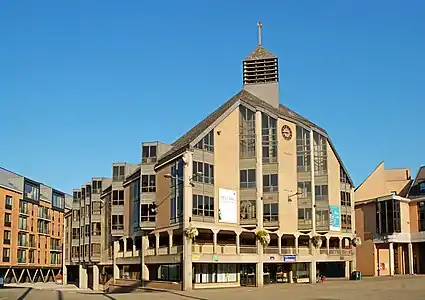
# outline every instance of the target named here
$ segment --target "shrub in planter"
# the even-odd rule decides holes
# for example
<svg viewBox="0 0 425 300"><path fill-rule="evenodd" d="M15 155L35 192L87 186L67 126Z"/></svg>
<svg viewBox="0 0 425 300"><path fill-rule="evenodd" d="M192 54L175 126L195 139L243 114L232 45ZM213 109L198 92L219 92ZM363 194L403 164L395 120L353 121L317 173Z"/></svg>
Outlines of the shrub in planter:
<svg viewBox="0 0 425 300"><path fill-rule="evenodd" d="M189 227L185 229L185 234L187 238L192 239L196 238L199 234L199 232L197 228L192 226Z"/></svg>
<svg viewBox="0 0 425 300"><path fill-rule="evenodd" d="M312 240L313 244L316 248L320 248L323 242L322 237L317 235L317 236L312 237Z"/></svg>
<svg viewBox="0 0 425 300"><path fill-rule="evenodd" d="M271 239L269 233L265 230L259 230L258 232L257 230L256 236L259 241L263 247L267 247L269 244Z"/></svg>
<svg viewBox="0 0 425 300"><path fill-rule="evenodd" d="M356 236L352 241L352 245L355 247L360 246L362 242L360 237Z"/></svg>

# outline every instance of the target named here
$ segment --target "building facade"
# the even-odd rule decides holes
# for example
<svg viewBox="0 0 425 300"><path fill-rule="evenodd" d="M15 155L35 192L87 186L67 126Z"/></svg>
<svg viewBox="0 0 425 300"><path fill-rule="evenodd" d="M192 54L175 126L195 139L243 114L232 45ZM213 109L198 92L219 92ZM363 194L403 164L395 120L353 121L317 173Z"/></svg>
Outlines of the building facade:
<svg viewBox="0 0 425 300"><path fill-rule="evenodd" d="M0 218L1 230L0 237L2 244L0 267L0 272L4 279L5 283L41 282L54 281L56 276L62 273L64 234L64 215L71 202L71 196L41 183L2 168L0 168Z"/></svg>
<svg viewBox="0 0 425 300"><path fill-rule="evenodd" d="M156 163L150 174L155 174L155 194L149 197L143 193L143 182L151 182L151 177L142 177L141 203L155 201L155 226L150 221L146 231L141 221L141 231L146 232L140 240L131 239L132 247L128 247L129 237L115 243L114 252L115 278L122 278L117 265L133 260L139 266L140 279L150 283L159 282L183 289L248 285L260 286L272 282L316 282L317 270L328 276L346 277L355 268L354 237L354 195L353 184L326 131L280 103L279 92L278 58L261 45L261 25L259 31L259 45L243 62L243 89L211 114L168 147L164 154L158 155ZM152 220L141 211L144 220ZM145 193L149 193L150 184L146 185ZM128 246L121 246L122 241Z"/></svg>
<svg viewBox="0 0 425 300"><path fill-rule="evenodd" d="M112 249L113 241L121 238L124 234L124 226L125 212L123 183L126 177L139 166L126 163L113 163L112 168L112 178L100 177L93 177L91 181L79 188L73 190L72 211L67 215L66 228L69 244L65 261L66 277L67 282L74 282L81 288L91 288L98 291L113 275L113 256Z"/></svg>
<svg viewBox="0 0 425 300"><path fill-rule="evenodd" d="M356 230L363 242L361 246L357 247L357 269L365 275L372 276L384 276L402 274L412 274L425 273L425 260L423 259L425 251L425 229L424 224L425 188L425 168L421 167L415 179L411 180L410 168L386 169L382 161L362 184L357 187L355 192Z"/></svg>

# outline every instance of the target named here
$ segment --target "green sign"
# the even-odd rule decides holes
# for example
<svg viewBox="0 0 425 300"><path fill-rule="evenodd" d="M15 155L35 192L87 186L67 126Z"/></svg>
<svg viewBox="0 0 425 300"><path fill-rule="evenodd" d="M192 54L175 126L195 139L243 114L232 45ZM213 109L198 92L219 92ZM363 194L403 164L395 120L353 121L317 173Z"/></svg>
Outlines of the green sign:
<svg viewBox="0 0 425 300"><path fill-rule="evenodd" d="M213 255L212 257L213 261L219 261L219 257L217 255Z"/></svg>

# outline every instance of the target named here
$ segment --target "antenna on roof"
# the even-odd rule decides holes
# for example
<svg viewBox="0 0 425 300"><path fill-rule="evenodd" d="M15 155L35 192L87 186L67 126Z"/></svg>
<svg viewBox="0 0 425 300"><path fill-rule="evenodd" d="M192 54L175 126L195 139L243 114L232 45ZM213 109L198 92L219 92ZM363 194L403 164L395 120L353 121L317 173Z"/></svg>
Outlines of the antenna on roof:
<svg viewBox="0 0 425 300"><path fill-rule="evenodd" d="M258 28L258 46L262 46L262 23L260 20L257 24Z"/></svg>

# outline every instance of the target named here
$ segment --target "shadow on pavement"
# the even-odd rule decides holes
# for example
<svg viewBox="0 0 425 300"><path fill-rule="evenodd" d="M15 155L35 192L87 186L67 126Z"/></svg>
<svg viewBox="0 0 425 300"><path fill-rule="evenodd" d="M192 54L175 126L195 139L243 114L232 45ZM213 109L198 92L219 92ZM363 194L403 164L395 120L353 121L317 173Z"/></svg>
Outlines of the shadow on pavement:
<svg viewBox="0 0 425 300"><path fill-rule="evenodd" d="M58 295L58 300L63 300L63 295L62 291L57 290L59 291L57 291Z"/></svg>
<svg viewBox="0 0 425 300"><path fill-rule="evenodd" d="M32 289L33 288L27 288L27 290L16 300L24 300L28 294L29 294Z"/></svg>

